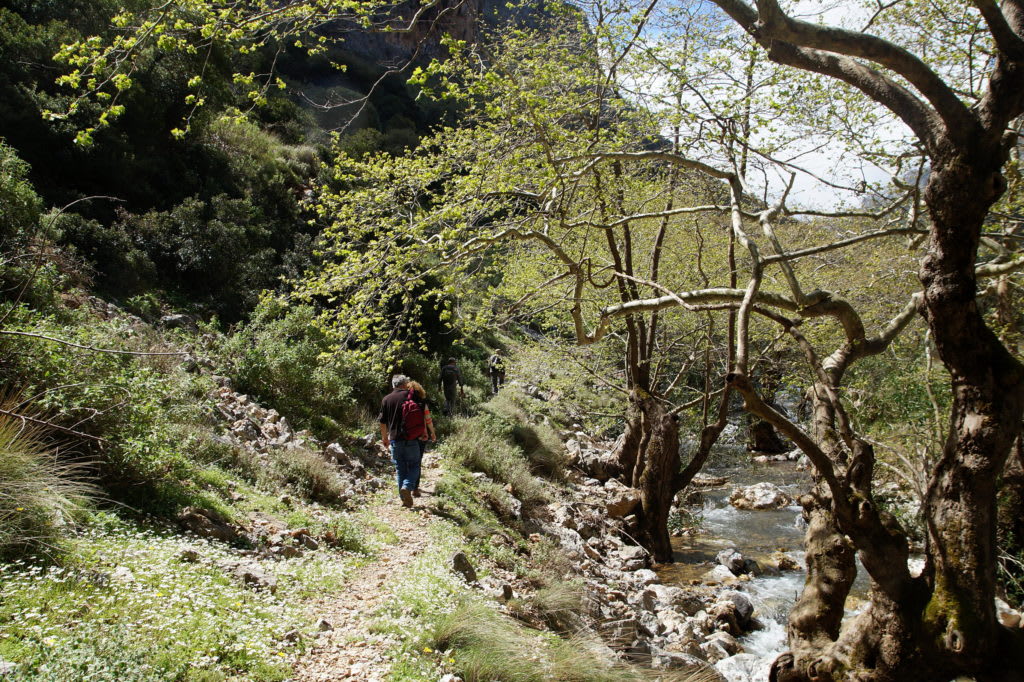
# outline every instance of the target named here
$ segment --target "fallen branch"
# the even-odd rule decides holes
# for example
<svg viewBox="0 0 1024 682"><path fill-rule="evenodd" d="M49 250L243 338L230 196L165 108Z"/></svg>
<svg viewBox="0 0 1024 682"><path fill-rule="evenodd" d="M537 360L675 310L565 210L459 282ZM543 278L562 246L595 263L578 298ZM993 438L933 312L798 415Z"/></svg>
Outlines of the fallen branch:
<svg viewBox="0 0 1024 682"><path fill-rule="evenodd" d="M152 352L132 351L100 348L78 344L65 340L36 333L12 331L8 330L0 330L0 335L8 335L42 339L79 349L103 353L142 356L181 356L189 354L183 351L169 352Z"/></svg>
<svg viewBox="0 0 1024 682"><path fill-rule="evenodd" d="M0 414L4 415L50 429L80 438L86 439L101 443L107 443L106 439L65 427L60 426L48 421L38 419L2 409L0 409Z"/></svg>

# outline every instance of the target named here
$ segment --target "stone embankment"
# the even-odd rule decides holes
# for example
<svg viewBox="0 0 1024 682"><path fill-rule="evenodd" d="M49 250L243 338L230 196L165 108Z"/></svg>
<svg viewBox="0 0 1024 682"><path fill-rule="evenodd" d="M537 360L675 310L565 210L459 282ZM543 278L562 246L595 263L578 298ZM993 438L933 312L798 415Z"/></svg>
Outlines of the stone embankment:
<svg viewBox="0 0 1024 682"><path fill-rule="evenodd" d="M305 465L320 469L319 474L332 478L333 502L343 505L359 496L372 493L386 484L381 458L373 455L368 448L370 438L347 449L335 442L323 443L304 430L295 430L284 416L233 390L229 378L215 377L218 384L213 396L212 417L221 425L223 433L213 438L222 445L234 451L236 458L247 458L254 467L272 469L278 461L289 458L306 459ZM316 535L307 528L292 528L285 522L271 514L261 511L251 511L246 518L229 520L215 510L188 506L178 514L177 521L182 528L201 537L229 543L238 548L239 560L220 568L248 587L275 591L274 578L260 567L259 560L290 559L325 546L333 546L339 540L328 530ZM202 559L197 552L186 550L181 558L186 563ZM292 503L291 495L283 493L278 500L286 507ZM231 492L232 499L237 502L245 500L240 493ZM317 517L318 505L312 504L310 514Z"/></svg>

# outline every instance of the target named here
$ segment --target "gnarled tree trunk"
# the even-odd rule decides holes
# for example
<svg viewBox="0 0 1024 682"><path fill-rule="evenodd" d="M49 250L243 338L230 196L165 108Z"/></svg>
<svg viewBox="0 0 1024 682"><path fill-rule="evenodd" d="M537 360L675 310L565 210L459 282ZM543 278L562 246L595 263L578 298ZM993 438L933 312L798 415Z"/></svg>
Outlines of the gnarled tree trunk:
<svg viewBox="0 0 1024 682"><path fill-rule="evenodd" d="M902 530L872 507L869 475L862 483L852 468L844 473L856 494L844 506L819 495L806 503L813 522L808 534L808 578L805 590L789 621L792 652L776 661L772 678L779 681L850 680L949 680L967 674L978 680L1024 680L1024 635L1003 628L995 618L996 486L1019 428L1024 402L1024 370L986 325L975 301L974 257L982 220L999 193L998 161L982 154L971 163L959 156L935 166L926 195L933 223L931 248L921 267L925 314L940 356L951 374L953 400L949 433L939 462L931 478L923 510L926 526L926 565L921 577L911 577L905 568L908 551ZM851 537L871 578L870 605L860 616L836 629L852 559L841 539ZM827 410L818 413L818 440L824 449L839 448L828 429ZM837 470L842 471L843 458L836 458Z"/></svg>
<svg viewBox="0 0 1024 682"><path fill-rule="evenodd" d="M940 356L951 375L953 399L949 432L940 461L930 483L924 509L927 526L927 548L932 594L924 613L923 635L938 642L948 662L965 671L991 670L1003 636L994 611L996 550L996 483L1016 436L1024 407L1024 369L987 326L976 304L975 260L983 219L1004 188L1000 170L1004 157L998 148L979 148L968 157L951 150L937 161L925 195L933 223L931 246L921 268L927 319Z"/></svg>
<svg viewBox="0 0 1024 682"><path fill-rule="evenodd" d="M644 416L644 423L648 426L645 446L641 456L644 466L637 479L637 487L641 493L641 506L639 514L639 541L651 551L657 563L673 562L671 542L668 530L668 516L676 490L673 483L680 466L678 428L675 416L669 413L661 403L649 396L639 401L639 406Z"/></svg>
<svg viewBox="0 0 1024 682"><path fill-rule="evenodd" d="M673 562L670 540L667 526L668 516L674 494L673 481L679 470L679 448L678 429L675 417L668 412L662 403L643 390L635 389L630 394L629 409L626 430L617 452L624 482L640 491L641 503L638 513L638 540L653 556L658 563Z"/></svg>

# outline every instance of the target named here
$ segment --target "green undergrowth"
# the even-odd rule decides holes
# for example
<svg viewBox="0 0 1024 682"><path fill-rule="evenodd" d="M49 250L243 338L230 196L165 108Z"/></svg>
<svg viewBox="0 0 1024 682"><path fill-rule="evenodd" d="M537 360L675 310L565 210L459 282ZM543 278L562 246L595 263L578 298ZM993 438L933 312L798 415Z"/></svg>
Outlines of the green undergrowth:
<svg viewBox="0 0 1024 682"><path fill-rule="evenodd" d="M224 501L233 491L232 480L241 480L256 487L331 504L341 500L347 488L335 469L313 450L302 448L273 450L262 458L223 439L224 423L216 413L214 394L216 384L210 375L186 371L189 366L180 355L139 356L93 352L37 338L2 336L0 340L0 397L6 391L19 414L34 415L83 435L40 432L40 439L60 446L63 481L90 480L100 502L122 504L144 513L170 517L185 506L207 507L227 514ZM187 347L200 354L212 351L213 330L202 328L197 332L161 330L124 315L101 321L85 306L75 309L65 307L46 314L24 308L15 309L5 325L8 330L41 334L95 348L164 353ZM39 484L34 488L57 490L59 486ZM3 474L3 481L17 478Z"/></svg>
<svg viewBox="0 0 1024 682"><path fill-rule="evenodd" d="M480 414L467 419L457 420L441 448L442 457L468 471L482 474L520 501L527 512L532 508L547 503L551 498L550 483L564 480L568 459L557 434L549 425L531 423L529 414L524 407L525 397L511 388L507 388L482 406ZM474 482L492 504L501 508L503 497L499 490L485 480ZM456 480L448 479L444 484L453 489L459 488ZM498 514L507 520L511 513Z"/></svg>
<svg viewBox="0 0 1024 682"><path fill-rule="evenodd" d="M211 427L197 425L182 428L186 435L183 444L189 448L195 462L206 466L197 476L206 487L225 493L231 489L230 477L240 478L259 489L280 492L285 490L304 498L327 504L336 503L344 496L348 487L334 465L328 463L320 454L305 447L271 450L262 457L254 452L225 441Z"/></svg>
<svg viewBox="0 0 1024 682"><path fill-rule="evenodd" d="M429 635L433 645L466 682L628 682L657 679L663 682L711 680L716 679L700 672L679 671L671 672L658 671L656 679L653 672L616 659L597 637L583 633L565 637L528 628L492 609L478 603L463 602L436 623Z"/></svg>
<svg viewBox="0 0 1024 682"><path fill-rule="evenodd" d="M451 555L457 551L466 552L482 577L488 573L488 559L477 540L468 540L457 526L440 520L432 526L433 537L429 550L408 566L404 574L392 580L388 598L378 614L375 631L392 635L397 644L391 655L394 662L389 679L394 681L433 680L446 673L452 673L469 682L536 680L594 680L633 679L594 674L600 670L626 669L605 659L604 655L577 637L563 638L552 632L540 631L500 611L497 604L466 583L449 569Z"/></svg>
<svg viewBox="0 0 1024 682"><path fill-rule="evenodd" d="M537 411L540 407L535 399L530 398L518 390L510 387L501 391L483 406L486 428L500 437L515 444L522 452L530 466L531 472L552 480L560 481L564 480L568 463L567 454L560 438L552 426L542 420L543 414Z"/></svg>
<svg viewBox="0 0 1024 682"><path fill-rule="evenodd" d="M103 512L74 538L74 549L64 564L47 566L20 561L0 566L0 659L17 664L10 680L223 680L227 679L286 680L314 629L300 605L303 598L341 590L351 566L360 557L324 550L293 559L261 563L261 570L277 579L276 593L245 588L228 571L240 557L221 544L129 522ZM181 557L184 550L195 550L199 559L191 564Z"/></svg>
<svg viewBox="0 0 1024 682"><path fill-rule="evenodd" d="M19 395L20 413L35 413L84 436L66 435L64 453L86 467L102 490L102 496L148 512L169 513L185 505L204 504L204 487L198 477L201 442L190 436L196 425L210 425L209 396L214 384L210 378L185 372L179 355L138 356L93 352L36 338L4 336L0 341L0 351L6 354L0 377L8 394ZM98 321L84 310L62 312L71 319L19 310L7 321L7 329L42 334L91 347L144 352L168 353L186 340L122 318Z"/></svg>

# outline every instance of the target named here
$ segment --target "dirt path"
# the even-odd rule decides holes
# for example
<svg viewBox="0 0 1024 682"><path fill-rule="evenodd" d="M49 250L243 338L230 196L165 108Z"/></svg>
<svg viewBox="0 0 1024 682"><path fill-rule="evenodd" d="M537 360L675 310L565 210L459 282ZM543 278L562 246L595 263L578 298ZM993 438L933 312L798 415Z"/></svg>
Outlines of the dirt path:
<svg viewBox="0 0 1024 682"><path fill-rule="evenodd" d="M371 633L369 629L375 612L385 597L388 580L403 571L408 564L421 554L430 542L428 529L431 517L426 509L440 474L438 458L431 452L424 456L421 487L424 492L412 509L402 508L397 494L370 511L377 519L390 528L396 536L394 544L382 547L377 558L357 570L343 592L315 602L311 607L318 618L322 618L333 626L332 630L321 633L310 651L304 656L294 679L303 682L325 682L329 680L354 680L377 682L384 680L392 665L386 653L392 645L387 636Z"/></svg>

